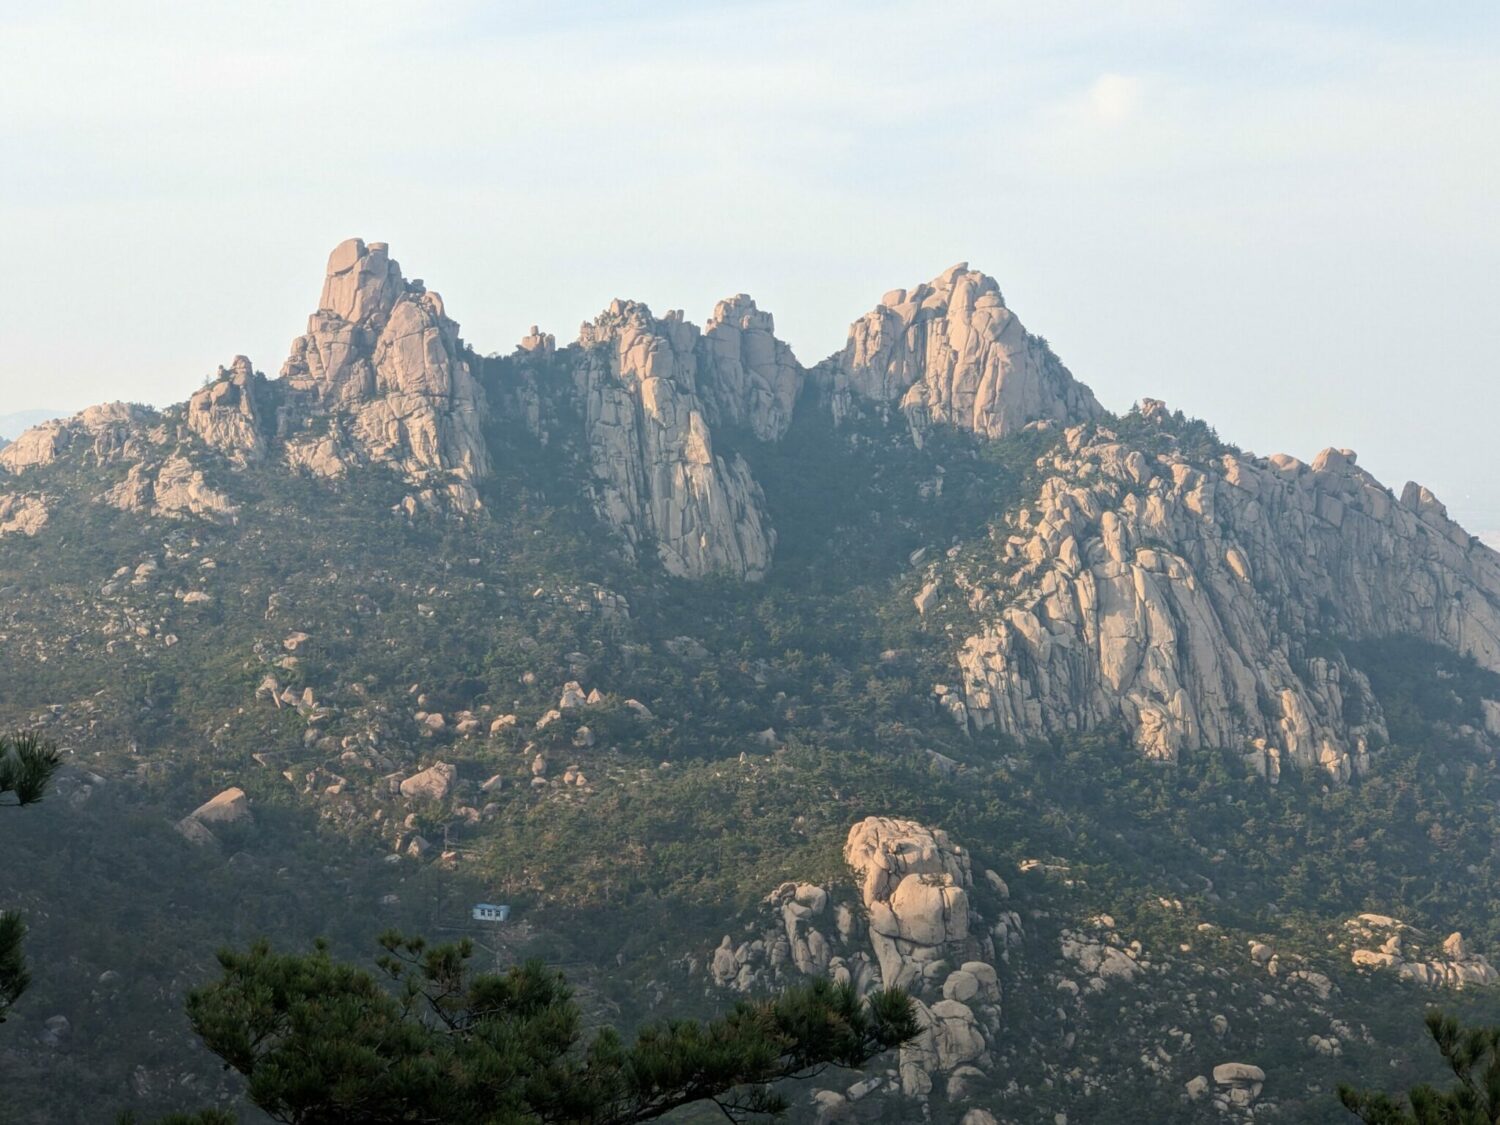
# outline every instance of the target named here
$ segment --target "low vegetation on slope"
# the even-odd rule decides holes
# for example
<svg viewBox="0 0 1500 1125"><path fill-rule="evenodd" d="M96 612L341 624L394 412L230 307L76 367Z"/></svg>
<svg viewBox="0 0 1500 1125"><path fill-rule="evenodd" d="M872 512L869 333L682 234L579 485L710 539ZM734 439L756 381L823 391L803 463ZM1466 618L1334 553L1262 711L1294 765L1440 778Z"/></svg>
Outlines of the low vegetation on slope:
<svg viewBox="0 0 1500 1125"><path fill-rule="evenodd" d="M236 469L199 450L206 479L237 505L232 522L125 512L90 499L115 481L76 458L31 470L26 487L49 498L45 531L0 542L0 725L41 727L70 751L57 794L24 827L0 822L7 857L0 900L24 908L45 959L0 1048L21 1120L53 1120L131 1104L146 1113L237 1091L187 1033L181 1001L211 974L216 947L264 936L297 948L321 934L347 955L385 924L465 929L472 901L508 902L516 924L491 936L503 961L534 954L569 967L589 1016L628 1024L664 1010L710 1015L730 1002L700 968L724 932L743 933L782 880L848 885L840 849L851 824L872 813L904 815L942 828L1003 877L1028 938L1002 969L1004 1023L986 1079L997 1114L1015 1121L1100 1108L1125 1095L1155 1121L1199 1119L1183 1083L1227 1061L1255 1062L1284 1121L1326 1120L1339 1082L1432 1077L1403 1051L1431 994L1353 971L1342 933L1350 916L1372 911L1439 934L1458 929L1481 951L1500 947L1494 833L1500 784L1474 701L1497 687L1474 663L1401 640L1327 640L1371 679L1391 736L1364 776L1347 785L1288 769L1273 788L1235 750L1189 752L1172 768L1142 760L1127 731L1111 727L1026 742L958 726L932 692L954 675L952 621L917 614L922 558L963 551L1036 489L1035 465L1057 434L1033 430L991 443L936 431L917 449L903 426L867 420L833 432L819 413L800 413L774 452L748 432L718 439L753 466L778 536L776 564L762 583L676 580L649 558L627 563L582 498L575 460L518 428L491 422L492 475L478 485L485 515L465 521L401 509L407 484L377 467L325 482L270 467ZM1086 931L1100 944L1137 942L1157 975L1060 1004L1066 934ZM1334 997L1294 1002L1246 945L1333 980ZM176 824L230 786L244 790L250 817L199 831ZM1205 458L1220 447L1196 428L1178 436ZM58 1014L69 1030L48 1040L44 1021Z"/></svg>

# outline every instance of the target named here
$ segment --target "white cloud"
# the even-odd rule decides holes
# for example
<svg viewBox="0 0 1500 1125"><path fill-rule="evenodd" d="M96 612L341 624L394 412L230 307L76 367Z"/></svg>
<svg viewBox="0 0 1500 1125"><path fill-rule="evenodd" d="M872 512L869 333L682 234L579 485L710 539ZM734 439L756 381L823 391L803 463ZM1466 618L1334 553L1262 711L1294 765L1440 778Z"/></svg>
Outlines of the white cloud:
<svg viewBox="0 0 1500 1125"><path fill-rule="evenodd" d="M1142 84L1139 78L1113 73L1105 73L1095 80L1089 91L1089 98L1097 118L1105 124L1117 124L1134 115L1140 102Z"/></svg>

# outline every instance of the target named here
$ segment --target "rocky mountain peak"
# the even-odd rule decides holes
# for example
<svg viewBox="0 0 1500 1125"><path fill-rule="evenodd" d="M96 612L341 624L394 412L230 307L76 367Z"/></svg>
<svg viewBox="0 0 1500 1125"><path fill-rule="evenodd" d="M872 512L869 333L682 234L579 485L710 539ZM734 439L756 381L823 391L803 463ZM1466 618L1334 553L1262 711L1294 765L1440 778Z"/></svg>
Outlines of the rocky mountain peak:
<svg viewBox="0 0 1500 1125"><path fill-rule="evenodd" d="M730 409L723 394L700 395L706 355L702 333L677 310L657 319L642 302L616 300L592 322L582 325L574 371L574 387L583 409L586 447L595 479L595 508L622 536L630 549L649 541L669 573L697 577L718 571L745 578L760 577L768 567L774 538L765 516L763 496L742 457L715 454L709 423Z"/></svg>
<svg viewBox="0 0 1500 1125"><path fill-rule="evenodd" d="M1042 339L1031 335L1005 303L997 282L964 262L911 290L897 289L886 293L877 307L852 324L845 349L825 363L823 373L837 417L858 409L861 403L900 406L918 443L933 424L949 425L991 438L1003 437L1039 420L1071 425L1100 418L1105 413L1090 389L1072 377Z"/></svg>
<svg viewBox="0 0 1500 1125"><path fill-rule="evenodd" d="M775 337L772 313L759 309L751 296L741 293L718 302L700 341L700 389L714 410L715 419L747 429L762 441L776 441L786 433L806 377L789 345Z"/></svg>
<svg viewBox="0 0 1500 1125"><path fill-rule="evenodd" d="M294 341L281 375L288 404L282 415L287 460L318 475L337 476L358 460L393 464L420 488L424 499L445 495L458 511L472 511L479 505L475 484L490 472L481 430L486 408L482 391L470 368L470 356L438 294L427 291L420 281L406 281L383 243L350 239L336 247L330 256L318 310L309 318L308 332ZM336 424L332 433L299 434L313 415L328 415Z"/></svg>
<svg viewBox="0 0 1500 1125"><path fill-rule="evenodd" d="M399 298L407 291L407 283L402 276L398 262L389 258L387 244L380 242L366 244L362 239L352 238L341 243L330 253L319 307L350 323L374 322L382 324Z"/></svg>
<svg viewBox="0 0 1500 1125"><path fill-rule="evenodd" d="M523 353L541 356L549 356L556 353L556 337L550 333L543 333L537 325L531 325L528 333L520 339L517 346L518 350Z"/></svg>

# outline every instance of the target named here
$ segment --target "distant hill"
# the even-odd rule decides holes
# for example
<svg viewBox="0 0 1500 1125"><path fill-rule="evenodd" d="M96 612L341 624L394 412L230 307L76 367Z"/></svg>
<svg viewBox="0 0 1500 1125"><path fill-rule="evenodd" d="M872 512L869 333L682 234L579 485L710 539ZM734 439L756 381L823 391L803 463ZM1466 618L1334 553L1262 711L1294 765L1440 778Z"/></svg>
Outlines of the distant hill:
<svg viewBox="0 0 1500 1125"><path fill-rule="evenodd" d="M27 429L41 422L59 417L65 412L48 408L35 408L16 412L0 415L0 442L12 440Z"/></svg>

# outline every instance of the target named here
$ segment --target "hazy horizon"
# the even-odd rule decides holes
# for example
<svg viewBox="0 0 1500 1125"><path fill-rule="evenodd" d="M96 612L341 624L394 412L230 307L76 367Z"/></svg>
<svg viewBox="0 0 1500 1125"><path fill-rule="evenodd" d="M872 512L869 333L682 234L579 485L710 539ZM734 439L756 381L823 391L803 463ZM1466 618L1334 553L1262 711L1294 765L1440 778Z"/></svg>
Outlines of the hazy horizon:
<svg viewBox="0 0 1500 1125"><path fill-rule="evenodd" d="M0 329L0 414L41 407L69 412L103 399L178 402L237 352L273 376L315 304L327 251L346 236L387 242L409 276L427 280L479 351L507 351L532 322L566 340L613 297L634 297L702 323L721 296L750 292L807 365L841 347L847 326L890 288L915 285L961 259L997 277L1010 305L1113 410L1149 395L1212 422L1226 438L1262 454L1349 446L1389 486L1421 480L1475 533L1500 534L1500 483L1493 469L1500 235L1489 185L1500 166L1500 15L1488 4L1454 4L1440 24L1402 5L1261 6L1142 4L1101 17L1093 7L847 5L651 4L624 15L607 6L332 4L317 7L77 4L39 11L0 4L0 56L15 95L0 105L0 153L14 173L0 191L8 313Z"/></svg>

